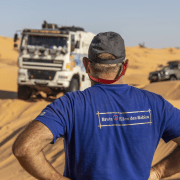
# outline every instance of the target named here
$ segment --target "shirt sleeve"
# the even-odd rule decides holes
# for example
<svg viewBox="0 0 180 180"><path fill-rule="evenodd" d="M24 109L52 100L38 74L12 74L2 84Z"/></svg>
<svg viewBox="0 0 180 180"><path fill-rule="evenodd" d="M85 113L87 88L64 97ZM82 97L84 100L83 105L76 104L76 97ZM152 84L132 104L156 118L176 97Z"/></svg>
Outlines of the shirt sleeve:
<svg viewBox="0 0 180 180"><path fill-rule="evenodd" d="M57 99L45 108L45 109L34 119L41 122L49 128L52 133L54 137L53 143L55 143L56 139L61 137L62 136L64 137L68 132L71 128L73 124L72 119L73 121L73 104L69 97L70 96L65 95Z"/></svg>
<svg viewBox="0 0 180 180"><path fill-rule="evenodd" d="M179 137L180 135L180 110L176 108L171 104L165 100L164 109L164 115L165 127L162 137L163 139L166 143L175 138Z"/></svg>

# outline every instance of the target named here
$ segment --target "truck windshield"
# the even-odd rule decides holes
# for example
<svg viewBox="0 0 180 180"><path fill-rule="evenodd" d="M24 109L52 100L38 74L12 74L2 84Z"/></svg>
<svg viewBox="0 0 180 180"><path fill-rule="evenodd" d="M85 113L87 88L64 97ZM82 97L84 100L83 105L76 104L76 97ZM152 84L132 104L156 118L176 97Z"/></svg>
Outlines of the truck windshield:
<svg viewBox="0 0 180 180"><path fill-rule="evenodd" d="M30 35L29 34L28 39L27 45L38 46L42 46L48 48L50 48L54 46L60 47L59 46L65 47L64 46L68 47L67 46L67 39L69 38L65 37L61 37L47 36L38 36Z"/></svg>

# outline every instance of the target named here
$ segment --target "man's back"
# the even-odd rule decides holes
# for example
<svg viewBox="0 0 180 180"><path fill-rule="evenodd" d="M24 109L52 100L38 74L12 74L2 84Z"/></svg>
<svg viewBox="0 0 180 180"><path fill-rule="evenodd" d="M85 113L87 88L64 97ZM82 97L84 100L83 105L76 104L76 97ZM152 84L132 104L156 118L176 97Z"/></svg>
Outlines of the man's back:
<svg viewBox="0 0 180 180"><path fill-rule="evenodd" d="M43 111L47 114L37 117L36 120L39 120L49 127L53 134L55 139L61 136L65 136L65 142L64 140L66 154L65 161L66 162L64 175L73 179L103 179L107 180L112 179L114 180L119 179L134 179L141 180L148 179L150 171L153 154L162 135L167 141L180 135L180 134L172 135L170 133L173 128L169 126L169 130L166 131L166 126L169 121L173 122L176 119L173 107L160 96L124 84L118 85L106 85L98 84L89 88L82 92L80 91L68 93L54 102ZM50 114L52 121L50 126L48 122L48 114ZM52 108L54 112L52 117Z"/></svg>
<svg viewBox="0 0 180 180"><path fill-rule="evenodd" d="M82 92L79 91L66 94L45 108L42 112L36 119L42 122L34 121L27 128L16 140L13 146L13 152L23 167L31 174L38 179L50 179L55 180L60 179L65 180L69 179L76 180L102 180L115 180L119 179L128 180L158 180L162 178L168 177L176 173L180 172L180 165L179 161L180 157L180 123L179 119L180 115L180 111L164 100L161 96L126 85L122 85L122 78L125 74L128 64L126 57L124 41L118 33L112 32L104 32L96 35L93 39L89 47L88 56L83 58L83 63L90 79L92 87ZM53 167L45 158L42 151L48 144L64 135L65 143L65 171L63 176L56 171ZM167 142L171 139L178 144L171 154L162 161L151 167L151 164L154 152L161 137Z"/></svg>

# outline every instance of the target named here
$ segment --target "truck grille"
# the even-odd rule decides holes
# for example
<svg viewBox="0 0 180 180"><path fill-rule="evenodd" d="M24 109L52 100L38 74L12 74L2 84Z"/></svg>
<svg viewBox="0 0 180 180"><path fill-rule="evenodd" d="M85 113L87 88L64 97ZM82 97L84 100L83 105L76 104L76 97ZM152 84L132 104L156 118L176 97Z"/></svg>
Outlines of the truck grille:
<svg viewBox="0 0 180 180"><path fill-rule="evenodd" d="M63 60L54 60L38 59L34 59L24 58L22 62L23 67L25 68L40 69L40 68L46 70L44 69L49 69L57 71L58 70L62 70L63 64Z"/></svg>
<svg viewBox="0 0 180 180"><path fill-rule="evenodd" d="M55 75L56 71L50 71L42 70L28 69L28 73L29 79L36 79L49 80L53 80Z"/></svg>

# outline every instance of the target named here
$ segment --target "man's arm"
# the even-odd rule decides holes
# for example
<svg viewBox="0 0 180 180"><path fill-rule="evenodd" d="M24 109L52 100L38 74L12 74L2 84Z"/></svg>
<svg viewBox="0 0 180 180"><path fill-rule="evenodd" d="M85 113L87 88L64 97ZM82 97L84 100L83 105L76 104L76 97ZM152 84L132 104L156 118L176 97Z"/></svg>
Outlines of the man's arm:
<svg viewBox="0 0 180 180"><path fill-rule="evenodd" d="M24 132L21 133L16 140L13 145L13 152L16 157L24 169L37 179L44 180L67 180L69 179L61 175L55 170L53 166L49 164L49 163L44 156L42 151L44 147L45 147L53 141L53 135L51 131L42 123L38 121L33 121Z"/></svg>
<svg viewBox="0 0 180 180"><path fill-rule="evenodd" d="M180 137L176 138L172 140L177 143L177 147L174 149L172 153L171 153L166 157L158 163L151 168L150 176L148 180L159 180L159 179L168 177L180 172Z"/></svg>

